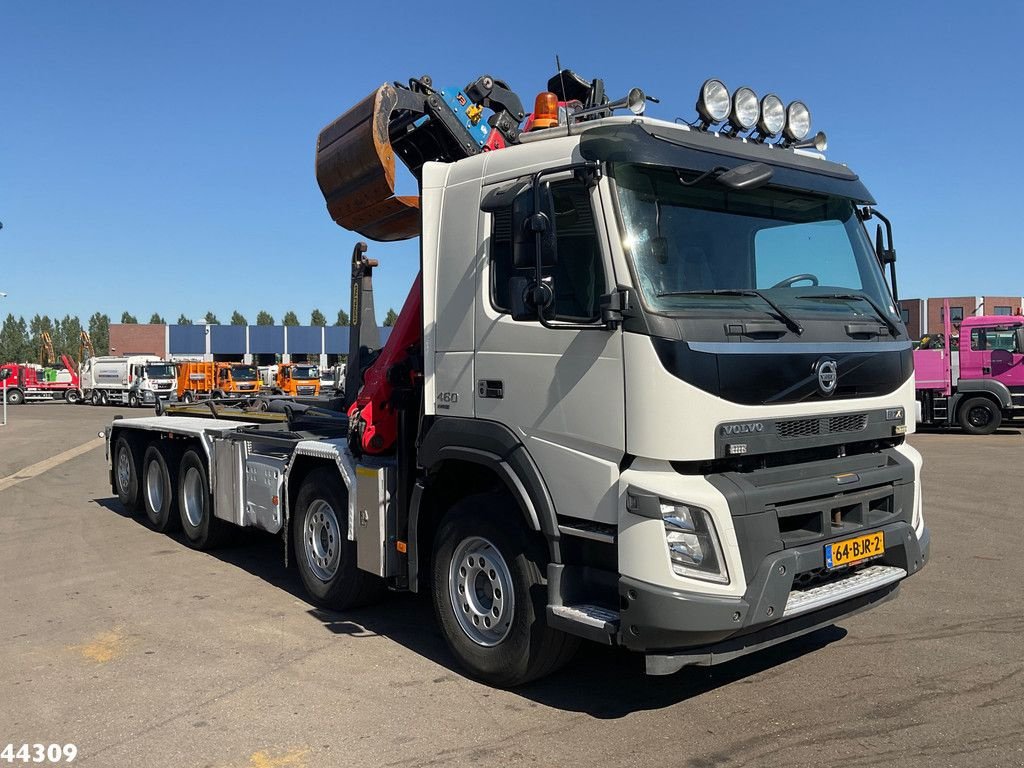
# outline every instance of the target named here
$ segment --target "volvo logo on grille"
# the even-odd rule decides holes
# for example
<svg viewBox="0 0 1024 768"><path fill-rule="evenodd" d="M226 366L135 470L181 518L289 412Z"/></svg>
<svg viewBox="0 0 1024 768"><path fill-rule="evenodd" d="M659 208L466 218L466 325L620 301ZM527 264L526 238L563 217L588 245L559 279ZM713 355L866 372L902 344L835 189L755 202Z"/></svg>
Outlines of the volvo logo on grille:
<svg viewBox="0 0 1024 768"><path fill-rule="evenodd" d="M759 433L764 432L764 425L761 423L740 423L736 424L730 424L722 425L721 432L724 435L733 435Z"/></svg>
<svg viewBox="0 0 1024 768"><path fill-rule="evenodd" d="M819 388L824 395L828 396L834 393L837 386L838 378L838 365L835 359L829 358L822 358L816 364L816 369Z"/></svg>

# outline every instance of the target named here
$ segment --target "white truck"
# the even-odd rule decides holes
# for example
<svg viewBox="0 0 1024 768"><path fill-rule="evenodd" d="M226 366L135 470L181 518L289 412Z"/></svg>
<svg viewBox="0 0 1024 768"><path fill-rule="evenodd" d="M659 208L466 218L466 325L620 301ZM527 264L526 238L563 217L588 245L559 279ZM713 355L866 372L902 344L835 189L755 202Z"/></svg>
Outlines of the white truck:
<svg viewBox="0 0 1024 768"><path fill-rule="evenodd" d="M137 355L128 357L106 356L90 357L82 365L80 376L82 401L94 405L123 404L133 407L156 405L157 401L168 403L177 402L177 377L175 365L155 355Z"/></svg>
<svg viewBox="0 0 1024 768"><path fill-rule="evenodd" d="M921 456L905 439L914 428L913 355L882 266L891 264L891 241L873 246L865 228L875 202L854 171L804 147L810 120L806 107L708 80L700 90L698 119L690 126L643 117L643 93L608 103L602 85L565 71L548 83L530 118L503 82L485 75L462 89L435 89L426 77L380 88L320 133L315 168L330 214L338 223L377 240L421 237L421 270L386 345L373 348L372 261L362 242L353 250L351 329L345 413L281 404L282 413L253 416L211 403L202 411L114 421L107 432L110 485L126 508L142 510L155 530L182 527L189 543L202 550L225 540L235 526L253 526L282 535L312 601L341 611L373 601L387 589L429 593L450 651L471 675L495 685L517 685L557 670L583 638L643 653L651 675L720 662L817 630L895 596L902 581L925 567L930 539L922 511ZM421 182L418 199L393 195L395 154Z"/></svg>

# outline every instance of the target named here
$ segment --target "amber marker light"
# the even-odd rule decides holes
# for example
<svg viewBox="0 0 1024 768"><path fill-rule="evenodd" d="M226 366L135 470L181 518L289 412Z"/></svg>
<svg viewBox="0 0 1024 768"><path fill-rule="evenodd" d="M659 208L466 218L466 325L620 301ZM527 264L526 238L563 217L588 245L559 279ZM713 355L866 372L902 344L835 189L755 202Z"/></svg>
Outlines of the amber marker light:
<svg viewBox="0 0 1024 768"><path fill-rule="evenodd" d="M531 130L536 130L548 128L558 125L558 97L552 92L541 92L536 96L534 110L533 121Z"/></svg>

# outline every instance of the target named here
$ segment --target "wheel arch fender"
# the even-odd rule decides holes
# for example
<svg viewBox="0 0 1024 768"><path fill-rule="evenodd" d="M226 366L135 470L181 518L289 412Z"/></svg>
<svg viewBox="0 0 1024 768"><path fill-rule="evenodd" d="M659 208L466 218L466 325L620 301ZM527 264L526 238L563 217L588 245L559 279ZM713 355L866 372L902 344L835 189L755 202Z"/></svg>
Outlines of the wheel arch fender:
<svg viewBox="0 0 1024 768"><path fill-rule="evenodd" d="M553 502L539 469L518 437L507 427L496 422L447 416L434 422L422 439L418 452L418 462L423 473L413 489L409 513L409 564L410 588L417 591L420 568L420 538L429 535L424 519L432 502L432 478L443 477L444 467L472 465L498 479L520 508L526 528L545 536L552 562L560 562L559 531ZM461 497L474 492L469 490L455 496Z"/></svg>
<svg viewBox="0 0 1024 768"><path fill-rule="evenodd" d="M322 467L333 468L338 474L340 482L346 489L348 522L348 538L354 541L355 494L353 487L355 476L355 468L347 452L336 449L332 446L317 441L299 442L284 471L282 494L283 509L282 520L282 528L285 538L285 556L287 565L290 545L288 541L292 511L303 483L308 475L315 469Z"/></svg>
<svg viewBox="0 0 1024 768"><path fill-rule="evenodd" d="M1013 403L1009 388L1001 382L993 379L975 379L967 380L961 379L957 384L958 404L971 395L986 395L995 400L1001 409L1010 409Z"/></svg>

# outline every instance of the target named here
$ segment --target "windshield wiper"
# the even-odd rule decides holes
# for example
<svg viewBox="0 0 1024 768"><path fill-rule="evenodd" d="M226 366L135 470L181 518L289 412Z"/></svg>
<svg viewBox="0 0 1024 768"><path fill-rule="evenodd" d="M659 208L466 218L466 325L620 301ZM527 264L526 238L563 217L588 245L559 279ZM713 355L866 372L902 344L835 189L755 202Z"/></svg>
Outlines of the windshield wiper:
<svg viewBox="0 0 1024 768"><path fill-rule="evenodd" d="M799 335L804 331L802 325L786 312L775 302L760 291L755 289L707 289L705 290L671 291L657 294L657 298L693 295L753 296L759 298L771 307L780 317L789 328Z"/></svg>
<svg viewBox="0 0 1024 768"><path fill-rule="evenodd" d="M798 296L799 299L823 299L846 300L858 300L869 304L879 318L887 327L891 335L895 337L899 335L899 330L897 326L874 300L865 294L847 293L831 293L827 294L815 294Z"/></svg>

